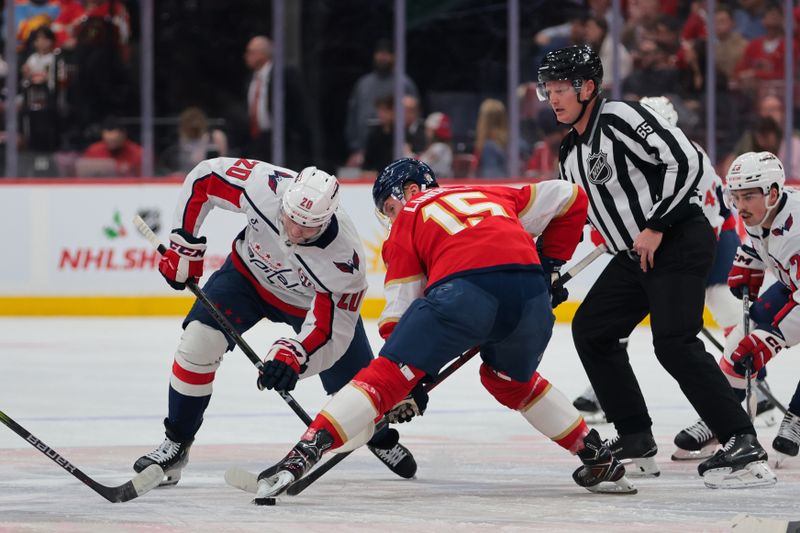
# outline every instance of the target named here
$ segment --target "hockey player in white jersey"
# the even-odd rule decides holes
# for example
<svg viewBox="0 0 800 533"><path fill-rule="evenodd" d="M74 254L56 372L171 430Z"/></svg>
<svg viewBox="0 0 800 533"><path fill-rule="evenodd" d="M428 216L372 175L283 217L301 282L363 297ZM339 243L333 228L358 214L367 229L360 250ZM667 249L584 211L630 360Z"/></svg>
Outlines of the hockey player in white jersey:
<svg viewBox="0 0 800 533"><path fill-rule="evenodd" d="M246 331L262 319L290 324L296 335L278 339L266 351L263 370L258 379L259 388L292 391L298 379L319 375L326 393L334 394L374 358L359 313L367 286L362 245L354 224L339 205L339 184L335 177L312 166L297 172L261 161L220 157L199 163L187 176L179 196L168 250L159 262L159 270L173 288L182 290L188 280L197 281L202 275L206 238L199 236L204 219L214 207L246 214L246 226L233 242L233 249L223 266L208 279L203 288L210 300L225 314L240 334ZM165 420L166 438L158 448L138 459L133 467L137 472L157 462L167 474L161 485L177 484L210 399L214 377L225 353L235 346L200 302L196 302L183 322L184 331L174 357L170 380L168 416ZM373 452L399 476L409 478L416 472L416 463L408 450L397 442L395 429L378 432L369 443Z"/></svg>
<svg viewBox="0 0 800 533"><path fill-rule="evenodd" d="M747 292L754 302L750 309L751 328L745 337L743 325L738 326L728 338L720 365L734 388L745 389L745 365L750 364L752 371L758 372L774 357L787 348L800 343L800 294L796 291L800 282L800 225L795 224L795 217L800 218L800 194L783 188L785 178L783 166L776 156L768 152L749 152L738 157L732 164L727 177L726 191L745 224L751 246L742 245L739 249L729 278L730 289L740 296ZM800 443L800 385L793 397L772 446L778 453L778 466L786 456L797 456ZM766 269L778 280L758 296Z"/></svg>

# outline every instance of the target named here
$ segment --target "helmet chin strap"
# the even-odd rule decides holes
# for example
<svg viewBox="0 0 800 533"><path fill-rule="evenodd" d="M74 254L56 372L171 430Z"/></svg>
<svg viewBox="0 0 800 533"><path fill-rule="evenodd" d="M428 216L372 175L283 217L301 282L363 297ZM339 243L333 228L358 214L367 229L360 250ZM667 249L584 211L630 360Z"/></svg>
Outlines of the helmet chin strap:
<svg viewBox="0 0 800 533"><path fill-rule="evenodd" d="M770 215L772 211L776 208L780 201L780 194L772 206L768 205L769 199L769 193L765 197L765 212L764 217L755 225L761 226L764 222Z"/></svg>
<svg viewBox="0 0 800 533"><path fill-rule="evenodd" d="M596 91L590 98L584 101L578 101L581 103L582 107L581 111L578 116L575 120L571 122L566 124L571 127L573 126L582 119L587 109L588 105L591 101L597 97Z"/></svg>

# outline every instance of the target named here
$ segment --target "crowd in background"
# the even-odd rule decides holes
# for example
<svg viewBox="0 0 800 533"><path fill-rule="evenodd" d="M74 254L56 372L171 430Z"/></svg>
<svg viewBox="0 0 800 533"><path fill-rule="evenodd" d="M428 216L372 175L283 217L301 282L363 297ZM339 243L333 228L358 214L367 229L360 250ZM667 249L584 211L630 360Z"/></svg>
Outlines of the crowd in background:
<svg viewBox="0 0 800 533"><path fill-rule="evenodd" d="M588 43L599 53L606 67L603 87L607 98L615 81L621 84L623 99L668 95L679 113L679 124L695 142L706 144L705 62L708 18L714 16L716 52L717 162L721 174L732 159L746 150L770 150L784 157L784 76L797 74L784 72L784 16L800 21L800 6L785 14L781 3L764 0L719 1L715 13L707 14L705 0L624 0L620 42L611 39L611 0L569 0L542 12L553 25L526 23L521 70L524 80L518 90L521 113L520 168L508 168L507 155L510 127L504 91L479 91L449 99L425 86L426 79L415 79L416 58L408 54L401 102L405 120L404 153L426 160L441 177L503 178L514 177L552 178L557 174L558 146L568 128L555 122L551 111L535 98L535 80L531 74L547 51L573 44ZM19 91L18 99L20 176L140 176L141 168L137 16L138 2L131 0L15 0ZM372 65L352 65L362 70L348 87L349 97L336 102L324 100L323 106L338 106L338 131L324 130L313 95L321 93L302 61L285 67L284 133L285 165L292 168L321 163L346 178L368 175L392 161L395 104L393 77L395 54L388 32L366 44L372 53ZM239 55L233 60L246 78L224 105L189 99L157 107L159 131L154 159L156 175L181 175L202 159L224 154L272 160L272 44L265 26L239 38ZM340 136L343 150L322 154L319 132ZM793 169L800 170L800 135L796 132L792 142ZM199 67L195 83L214 85L223 81L206 78ZM157 51L156 61L181 63ZM613 80L615 52L619 60L619 80ZM0 76L12 75L0 61ZM798 58L798 35L795 31L794 52ZM157 69L156 92L162 86Z"/></svg>

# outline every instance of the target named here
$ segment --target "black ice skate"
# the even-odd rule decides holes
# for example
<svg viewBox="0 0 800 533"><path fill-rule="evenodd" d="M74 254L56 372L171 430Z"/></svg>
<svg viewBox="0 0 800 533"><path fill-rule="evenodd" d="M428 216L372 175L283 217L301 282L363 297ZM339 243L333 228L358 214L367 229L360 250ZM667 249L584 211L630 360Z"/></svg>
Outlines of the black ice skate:
<svg viewBox="0 0 800 533"><path fill-rule="evenodd" d="M767 452L763 449L754 435L742 434L732 436L725 445L710 458L698 465L698 472L703 477L705 485L710 488L740 488L770 485L776 483L777 479L767 463Z"/></svg>
<svg viewBox="0 0 800 533"><path fill-rule="evenodd" d="M166 437L160 446L151 452L139 458L132 467L137 473L142 471L152 464L157 464L163 469L165 478L158 486L169 486L177 484L181 477L181 472L188 462L189 456L189 451L193 442L193 439L182 441L176 438L172 432L167 428L166 433Z"/></svg>
<svg viewBox="0 0 800 533"><path fill-rule="evenodd" d="M643 432L626 435L618 435L605 443L609 448L615 457L621 461L630 477L659 477L660 471L654 458L658 450L652 434L648 432Z"/></svg>
<svg viewBox="0 0 800 533"><path fill-rule="evenodd" d="M580 413L588 424L597 424L606 423L605 413L600 406L595 393L590 384L585 391L573 401L573 405Z"/></svg>
<svg viewBox="0 0 800 533"><path fill-rule="evenodd" d="M334 442L334 437L326 430L322 429L314 432L311 436L306 436L294 446L287 456L276 465L262 472L258 477L258 483L256 495L256 499L278 496L285 491L291 483L299 479L319 461L325 451L331 448Z"/></svg>
<svg viewBox="0 0 800 533"><path fill-rule="evenodd" d="M777 435L773 441L772 446L776 453L775 467L780 468L784 461L790 457L797 457L800 446L800 417L788 411L782 421Z"/></svg>
<svg viewBox="0 0 800 533"><path fill-rule="evenodd" d="M583 439L585 447L577 453L584 465L573 472L573 479L578 485L592 492L622 494L636 494L637 490L625 476L625 468L601 440L596 430L592 429Z"/></svg>
<svg viewBox="0 0 800 533"><path fill-rule="evenodd" d="M382 433L380 440L373 439L367 444L370 451L393 472L400 477L407 479L413 478L417 470L417 465L413 456L407 448L398 442L399 436L398 432L394 428L390 428Z"/></svg>
<svg viewBox="0 0 800 533"><path fill-rule="evenodd" d="M705 459L712 456L718 445L718 442L714 434L703 420L698 421L680 431L673 440L677 448L671 457L673 461L688 460L698 460Z"/></svg>

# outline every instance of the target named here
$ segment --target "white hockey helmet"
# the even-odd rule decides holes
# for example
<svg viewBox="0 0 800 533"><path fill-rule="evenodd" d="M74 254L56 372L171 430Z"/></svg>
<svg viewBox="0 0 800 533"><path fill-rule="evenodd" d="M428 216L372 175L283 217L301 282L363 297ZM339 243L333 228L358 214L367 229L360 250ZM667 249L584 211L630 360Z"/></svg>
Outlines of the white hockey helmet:
<svg viewBox="0 0 800 533"><path fill-rule="evenodd" d="M302 226L312 228L325 226L331 219L339 204L339 184L336 177L312 166L303 168L284 193L282 199L282 211L290 220Z"/></svg>
<svg viewBox="0 0 800 533"><path fill-rule="evenodd" d="M676 127L678 122L678 114L675 108L669 99L664 96L657 96L653 97L642 97L639 102L653 110L667 121L672 127Z"/></svg>
<svg viewBox="0 0 800 533"><path fill-rule="evenodd" d="M730 191L754 188L760 188L764 194L768 196L771 186L777 186L779 194L783 191L785 176L783 165L775 155L769 152L747 152L737 157L731 165L726 178L726 189Z"/></svg>

